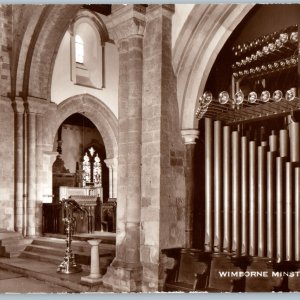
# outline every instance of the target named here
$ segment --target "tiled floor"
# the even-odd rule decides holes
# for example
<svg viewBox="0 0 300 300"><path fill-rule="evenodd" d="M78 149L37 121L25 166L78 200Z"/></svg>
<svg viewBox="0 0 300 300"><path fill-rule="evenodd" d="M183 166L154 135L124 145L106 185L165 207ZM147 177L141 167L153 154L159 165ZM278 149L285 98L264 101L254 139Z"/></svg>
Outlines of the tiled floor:
<svg viewBox="0 0 300 300"><path fill-rule="evenodd" d="M14 273L10 271L2 270L0 268L0 293L68 293L72 291L65 287L58 286L56 285L35 279L26 277L20 274Z"/></svg>

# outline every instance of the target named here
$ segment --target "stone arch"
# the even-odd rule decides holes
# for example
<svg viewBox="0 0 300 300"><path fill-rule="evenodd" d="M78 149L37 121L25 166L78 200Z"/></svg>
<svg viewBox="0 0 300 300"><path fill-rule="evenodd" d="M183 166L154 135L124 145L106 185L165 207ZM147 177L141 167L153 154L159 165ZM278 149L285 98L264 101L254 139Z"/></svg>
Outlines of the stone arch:
<svg viewBox="0 0 300 300"><path fill-rule="evenodd" d="M72 21L70 28L71 33L74 34L74 30L75 24L86 23L90 25L95 29L99 36L102 45L109 40L109 35L106 27L104 23L96 13L89 11L86 9L81 9L76 15L76 16Z"/></svg>
<svg viewBox="0 0 300 300"><path fill-rule="evenodd" d="M241 21L247 14L253 8L254 4L199 4L194 7L188 17L183 27L175 44L173 55L173 66L177 79L177 87L178 101L180 112L180 123L182 129L188 129L197 128L197 121L195 117L195 112L199 96L203 92L209 73L218 54L233 31Z"/></svg>
<svg viewBox="0 0 300 300"><path fill-rule="evenodd" d="M105 104L95 97L89 94L83 94L79 95L73 96L65 100L53 109L48 110L45 114L44 125L45 123L45 131L44 144L53 145L56 132L65 119L75 113L80 113L84 115L93 122L103 139L106 151L107 158L117 158L118 149L117 138L117 118Z"/></svg>

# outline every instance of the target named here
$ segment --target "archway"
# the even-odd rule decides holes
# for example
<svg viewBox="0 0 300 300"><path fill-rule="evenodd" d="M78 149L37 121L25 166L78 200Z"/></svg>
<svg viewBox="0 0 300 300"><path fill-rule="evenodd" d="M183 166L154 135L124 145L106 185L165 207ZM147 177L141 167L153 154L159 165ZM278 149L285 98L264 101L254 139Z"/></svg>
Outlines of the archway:
<svg viewBox="0 0 300 300"><path fill-rule="evenodd" d="M201 4L194 7L187 19L175 44L173 59L173 66L177 79L177 88L178 102L181 115L180 119L181 129L188 129L197 128L197 121L195 117L195 112L198 99L204 88L211 69L218 54L233 31L252 8L255 4L206 4L208 5Z"/></svg>

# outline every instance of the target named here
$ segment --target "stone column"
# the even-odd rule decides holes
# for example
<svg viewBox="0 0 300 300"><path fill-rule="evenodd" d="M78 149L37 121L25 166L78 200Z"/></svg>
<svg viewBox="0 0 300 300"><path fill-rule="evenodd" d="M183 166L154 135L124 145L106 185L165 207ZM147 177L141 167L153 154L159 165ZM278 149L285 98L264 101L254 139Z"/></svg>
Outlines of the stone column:
<svg viewBox="0 0 300 300"><path fill-rule="evenodd" d="M164 284L165 273L167 266L161 250L167 248L184 247L185 233L185 191L184 158L185 149L180 130L179 122L180 118L178 109L176 79L173 71L172 60L171 32L172 26L172 16L174 12L174 5L148 5L147 10L143 49L144 60L143 65L143 79L142 160L141 243L141 262L143 266L143 279L142 290L146 292L161 291Z"/></svg>
<svg viewBox="0 0 300 300"><path fill-rule="evenodd" d="M107 166L109 169L109 198L117 198L117 175L118 177L117 170L117 159L113 158L109 159L105 159L104 161Z"/></svg>
<svg viewBox="0 0 300 300"><path fill-rule="evenodd" d="M41 178L41 171L43 167L43 120L43 112L46 110L48 103L45 99L28 98L26 103L27 107L27 182L27 189L28 193L27 208L27 236L35 236L41 234L42 226L42 199L43 195L41 187L42 183Z"/></svg>
<svg viewBox="0 0 300 300"><path fill-rule="evenodd" d="M196 139L198 139L199 135L199 131L194 129L188 129L184 130L180 130L185 144L186 150L186 206L185 219L186 217L185 228L186 235L185 242L185 248L193 248L193 222L194 206L195 184L195 164L194 160L195 154Z"/></svg>
<svg viewBox="0 0 300 300"><path fill-rule="evenodd" d="M16 232L23 233L23 220L24 198L23 199L24 192L24 179L23 154L24 156L23 147L23 143L24 135L23 137L24 125L24 103L22 98L16 98L12 104L14 109L15 115L15 175L15 225L14 225Z"/></svg>
<svg viewBox="0 0 300 300"><path fill-rule="evenodd" d="M36 190L36 114L29 111L27 121L28 119L28 144L27 142L28 152L27 161L28 165L27 172L28 172L27 183L28 196L27 205L27 236L35 236L36 232L35 228L35 224Z"/></svg>
<svg viewBox="0 0 300 300"><path fill-rule="evenodd" d="M113 5L112 14L108 21L108 27L119 49L119 87L118 150L118 195L117 218L116 256L103 279L103 283L111 286L114 290L127 291L141 291L141 279L142 271L140 261L140 218L141 186L141 149L142 85L143 63L143 35L145 23L145 7L141 5L128 4L130 5Z"/></svg>

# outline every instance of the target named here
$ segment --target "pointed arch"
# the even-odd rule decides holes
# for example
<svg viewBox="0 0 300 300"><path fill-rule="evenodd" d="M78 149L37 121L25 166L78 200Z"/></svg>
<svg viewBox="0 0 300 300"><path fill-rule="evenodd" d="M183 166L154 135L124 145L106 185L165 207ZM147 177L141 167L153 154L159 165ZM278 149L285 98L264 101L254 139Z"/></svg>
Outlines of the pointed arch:
<svg viewBox="0 0 300 300"><path fill-rule="evenodd" d="M92 121L101 135L105 146L107 158L116 158L118 153L117 136L117 119L110 109L99 99L89 94L81 94L69 98L60 103L59 105L52 108L45 113L44 126L45 130L44 134L45 144L53 145L56 133L60 125L70 116L75 113L81 113L91 121Z"/></svg>

